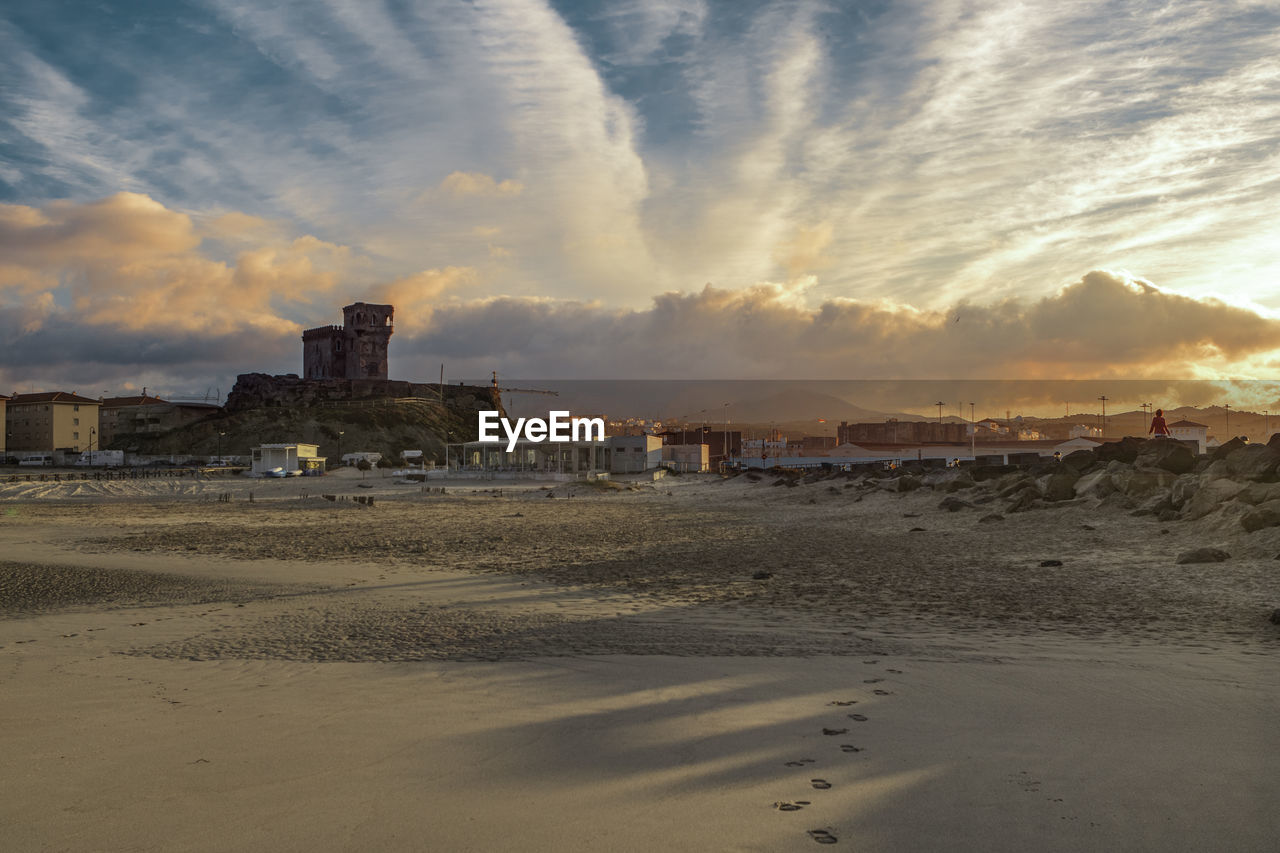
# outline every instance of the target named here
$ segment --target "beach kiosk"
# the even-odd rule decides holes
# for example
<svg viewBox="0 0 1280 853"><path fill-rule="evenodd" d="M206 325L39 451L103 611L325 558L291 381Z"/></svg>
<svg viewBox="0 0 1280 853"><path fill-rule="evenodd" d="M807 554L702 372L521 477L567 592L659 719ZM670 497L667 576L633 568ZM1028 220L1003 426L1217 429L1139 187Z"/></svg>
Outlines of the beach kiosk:
<svg viewBox="0 0 1280 853"><path fill-rule="evenodd" d="M252 449L251 475L260 477L315 476L323 474L326 459L317 455L319 445L309 444L263 444Z"/></svg>

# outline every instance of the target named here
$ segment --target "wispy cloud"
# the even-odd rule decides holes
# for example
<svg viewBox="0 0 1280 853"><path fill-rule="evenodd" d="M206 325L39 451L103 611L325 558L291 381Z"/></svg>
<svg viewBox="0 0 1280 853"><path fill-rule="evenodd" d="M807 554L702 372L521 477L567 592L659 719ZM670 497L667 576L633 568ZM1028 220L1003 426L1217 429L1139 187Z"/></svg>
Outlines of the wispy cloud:
<svg viewBox="0 0 1280 853"><path fill-rule="evenodd" d="M1164 296L1214 297L1225 305L1280 309L1280 251L1272 234L1280 211L1280 14L1272 4L1247 2L1115 3L1108 0L910 0L870 5L798 0L624 0L585 4L524 0L258 2L206 0L154 14L124 5L87 6L75 20L35 3L0 11L0 187L7 227L62 251L22 245L0 260L0 282L11 303L86 311L85 322L106 322L111 304L139 304L136 317L165 316L154 296L187 306L201 287L228 287L244 310L192 308L188 317L229 333L248 315L302 323L309 310L392 281L437 324L443 312L464 310L540 310L552 321L575 311L613 329L616 317L645 316L655 292L739 293L757 311L763 282L780 282L800 310L847 318L852 306L897 305L874 319L945 316L956 306L1033 305L1095 268L1118 269L1158 283ZM149 232L139 208L121 215L127 242L98 254L76 223L137 196L160 206ZM821 337L782 337L791 348L766 362L804 366ZM1252 350L1228 347L1208 354L1216 369L1254 369ZM1035 363L1040 357L1013 337L990 345ZM1079 284L1068 290L1104 306L1103 293ZM165 254L127 240L172 241ZM273 297L265 303L243 283L247 275ZM1170 364L1199 370L1186 353Z"/></svg>

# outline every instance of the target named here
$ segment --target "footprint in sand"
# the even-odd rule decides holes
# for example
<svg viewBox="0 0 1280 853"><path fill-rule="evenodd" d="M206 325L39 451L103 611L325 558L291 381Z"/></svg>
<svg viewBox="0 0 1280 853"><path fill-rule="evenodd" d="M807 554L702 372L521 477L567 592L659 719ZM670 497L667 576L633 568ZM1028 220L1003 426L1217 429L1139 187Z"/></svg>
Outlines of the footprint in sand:
<svg viewBox="0 0 1280 853"><path fill-rule="evenodd" d="M879 663L878 659L874 660L864 660L863 663L867 665L873 665Z"/></svg>
<svg viewBox="0 0 1280 853"><path fill-rule="evenodd" d="M857 704L857 700L836 700L828 703L829 705L836 706L850 706L854 704Z"/></svg>
<svg viewBox="0 0 1280 853"><path fill-rule="evenodd" d="M855 721L862 722L868 721L869 718L867 716L860 714L848 714L848 718Z"/></svg>
<svg viewBox="0 0 1280 853"><path fill-rule="evenodd" d="M132 623L132 627L144 626L148 623L145 622L140 622L136 623Z"/></svg>
<svg viewBox="0 0 1280 853"><path fill-rule="evenodd" d="M885 679L881 678L871 678L869 679L864 679L863 683L868 684L880 683Z"/></svg>
<svg viewBox="0 0 1280 853"><path fill-rule="evenodd" d="M823 727L822 731L823 735L830 736L845 734L849 731L847 728L839 729L832 729Z"/></svg>
<svg viewBox="0 0 1280 853"><path fill-rule="evenodd" d="M847 753L855 753L863 751L864 748L849 744L842 744L840 747L841 751Z"/></svg>
<svg viewBox="0 0 1280 853"><path fill-rule="evenodd" d="M832 784L823 779L811 779L811 784L814 789L822 790L831 789Z"/></svg>
<svg viewBox="0 0 1280 853"><path fill-rule="evenodd" d="M801 767L807 764L814 763L816 759L805 758L804 759L789 761L784 764L784 766L791 767Z"/></svg>
<svg viewBox="0 0 1280 853"><path fill-rule="evenodd" d="M808 835L816 842L822 844L835 844L838 840L836 836L826 829L813 829L808 831Z"/></svg>
<svg viewBox="0 0 1280 853"><path fill-rule="evenodd" d="M802 806L800 804L791 802L775 802L774 806L777 810L784 811L796 811L801 810Z"/></svg>
<svg viewBox="0 0 1280 853"><path fill-rule="evenodd" d="M903 674L903 671L896 669L892 669L890 668L885 670L887 672L893 674Z"/></svg>
<svg viewBox="0 0 1280 853"><path fill-rule="evenodd" d="M876 695L880 696L884 696L893 695L892 691L881 689L876 689L872 692Z"/></svg>

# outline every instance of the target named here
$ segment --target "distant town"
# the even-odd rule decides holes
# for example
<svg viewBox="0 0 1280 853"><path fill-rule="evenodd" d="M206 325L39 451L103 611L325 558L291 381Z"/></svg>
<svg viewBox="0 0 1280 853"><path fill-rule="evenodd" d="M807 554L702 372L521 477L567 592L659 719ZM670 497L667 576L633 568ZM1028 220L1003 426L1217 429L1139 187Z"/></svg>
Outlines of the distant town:
<svg viewBox="0 0 1280 853"><path fill-rule="evenodd" d="M746 468L810 468L928 461L932 464L1010 463L1064 455L1128 436L1146 436L1156 405L1146 402L1125 411L1046 418L983 416L971 405L968 419L939 408L937 418L903 415L856 421L789 421L730 423L731 404L701 410L701 417L621 417L599 412L573 412L574 416L603 418L607 428L605 441L526 442L498 446L477 441L475 413L502 403L502 393L555 395L554 391L501 387L496 372L487 384L443 383L422 384L388 379L388 348L393 331L394 306L356 302L343 308L344 323L303 332L303 375L243 374L226 400L169 400L150 393L92 396L61 388L0 396L5 429L0 441L0 457L8 466L113 468L164 465L239 467L260 476L315 475L335 466L361 464L453 476L558 475L573 477L666 470L700 472ZM1179 407L1165 413L1172 437L1204 453L1233 437L1266 441L1271 436L1270 412L1239 411L1226 404L1211 408Z"/></svg>

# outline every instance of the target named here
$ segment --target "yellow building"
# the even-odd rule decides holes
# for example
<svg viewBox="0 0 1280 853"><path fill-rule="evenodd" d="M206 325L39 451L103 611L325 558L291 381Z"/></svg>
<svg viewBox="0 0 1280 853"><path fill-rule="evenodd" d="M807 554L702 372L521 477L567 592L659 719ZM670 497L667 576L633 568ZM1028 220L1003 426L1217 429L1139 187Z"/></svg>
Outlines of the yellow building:
<svg viewBox="0 0 1280 853"><path fill-rule="evenodd" d="M6 451L50 451L61 450L80 451L99 448L97 437L99 402L67 392L45 392L41 393L15 395L7 401L5 416L7 438Z"/></svg>

